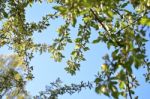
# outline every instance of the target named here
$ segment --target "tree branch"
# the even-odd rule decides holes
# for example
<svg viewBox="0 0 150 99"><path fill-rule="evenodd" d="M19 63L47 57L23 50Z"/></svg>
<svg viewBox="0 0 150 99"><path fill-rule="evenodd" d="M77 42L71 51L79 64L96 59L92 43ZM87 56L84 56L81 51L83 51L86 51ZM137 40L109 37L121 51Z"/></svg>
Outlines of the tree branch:
<svg viewBox="0 0 150 99"><path fill-rule="evenodd" d="M132 99L132 95L129 84L130 83L129 80L127 71L126 70L127 82L127 91L128 89L130 99Z"/></svg>
<svg viewBox="0 0 150 99"><path fill-rule="evenodd" d="M107 28L105 26L95 13L91 8L90 10L94 16L96 21L98 21L100 23L104 30L108 32Z"/></svg>

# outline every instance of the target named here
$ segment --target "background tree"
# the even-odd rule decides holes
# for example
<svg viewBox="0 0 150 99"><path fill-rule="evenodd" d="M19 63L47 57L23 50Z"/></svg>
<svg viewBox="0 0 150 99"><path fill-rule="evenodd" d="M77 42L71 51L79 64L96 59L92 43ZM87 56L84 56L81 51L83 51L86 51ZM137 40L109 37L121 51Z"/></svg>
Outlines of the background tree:
<svg viewBox="0 0 150 99"><path fill-rule="evenodd" d="M24 87L25 87L26 81L28 80L25 80L25 74L26 68L23 61L21 57L20 58L16 55L15 54L13 55L1 55L0 58L0 94L1 92L0 97L0 99L4 96L9 99L15 97L19 97L17 98L22 99L21 97L26 97L27 93Z"/></svg>
<svg viewBox="0 0 150 99"><path fill-rule="evenodd" d="M95 44L103 42L107 45L108 49L111 49L111 55L107 55L103 57L105 61L95 79L95 91L99 94L103 94L107 96L111 96L114 98L119 98L120 96L133 98L134 90L138 85L138 81L135 76L133 70L140 70L138 69L144 67L148 70L144 75L147 83L150 79L150 63L147 58L145 45L148 40L147 35L149 32L150 20L149 16L150 0L108 0L110 1L102 0L101 1L97 0L48 0L47 3L52 4L55 11L55 13L49 13L45 16L43 16L43 19L37 23L35 22L27 22L25 15L25 8L32 5L37 2L41 3L46 1L36 0L8 0L1 0L0 9L0 20L2 24L0 31L0 35L1 39L0 44L1 47L6 45L12 50L20 57L23 57L24 64L26 67L26 78L31 79L33 78L32 72L32 68L29 63L34 56L33 53L36 52L40 52L41 54L48 51L56 62L60 62L65 56L62 52L67 44L72 43L76 45L71 53L70 58L67 62L68 66L64 69L72 75L76 75L76 71L80 69L80 62L86 60L83 53L90 49L88 45L91 42ZM56 20L61 17L66 22L57 29L58 37L54 40L53 44L44 44L40 43L38 44L33 41L33 35L36 31L41 32L47 28L50 24L50 20ZM61 86L58 79L52 86L55 86L54 90L46 90L46 95L43 94L38 97L44 96L40 98L57 98L58 95L73 91L73 93L85 87L92 88L90 83L82 83L78 85ZM76 39L72 39L71 34L72 28L78 28ZM99 35L96 39L92 41L90 39L92 33L96 33ZM5 73L1 73L1 75L9 76L7 72ZM1 93L2 92L6 89L2 89ZM15 71L12 72L15 74ZM37 98L38 96L34 97Z"/></svg>

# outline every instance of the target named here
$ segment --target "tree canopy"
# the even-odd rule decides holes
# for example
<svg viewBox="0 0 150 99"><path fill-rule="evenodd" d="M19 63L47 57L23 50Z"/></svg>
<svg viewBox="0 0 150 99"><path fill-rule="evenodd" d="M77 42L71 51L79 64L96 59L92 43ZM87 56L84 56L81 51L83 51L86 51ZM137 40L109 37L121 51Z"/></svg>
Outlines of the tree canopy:
<svg viewBox="0 0 150 99"><path fill-rule="evenodd" d="M24 88L26 82L33 79L32 71L34 68L34 66L30 66L30 62L34 57L34 53L38 52L42 53L49 52L52 58L57 62L61 62L65 57L63 51L67 44L75 44L74 48L71 53L66 65L65 69L68 74L75 75L76 71L80 70L80 63L87 60L83 53L90 51L89 44L97 44L102 42L106 44L111 54L106 54L103 58L105 61L101 67L100 72L99 69L97 75L95 78L94 83L88 82L82 82L78 84L64 85L61 83L60 79L57 79L56 82L51 83L52 89L47 89L39 94L33 98L38 99L57 99L59 95L62 95L66 93L72 94L76 92L80 92L82 88L95 88L95 92L99 94L103 94L109 97L112 97L116 99L120 97L128 97L131 99L133 99L134 89L139 86L139 84L135 74L134 74L133 70L137 71L141 68L146 68L146 71L144 75L146 82L150 83L150 63L148 57L146 53L146 44L148 40L150 21L150 0L49 0L45 1L39 0L0 0L0 47L6 46L15 53L12 55L0 55L0 95L1 97L5 96L10 97L18 97L18 99L31 98L31 97L27 95L28 93ZM60 18L64 19L64 24L57 28L56 30L58 34L57 38L52 41L54 42L50 44L44 43L35 43L33 36L36 32L41 33L51 25L51 21L59 19ZM26 7L31 7L37 2L41 3L46 2L52 6L53 11L44 16L41 16L42 20L38 22L30 22L26 21ZM77 28L78 32L75 34L75 38L71 36L72 28ZM98 34L97 38L93 40L90 39L93 33ZM139 97L135 97L136 99Z"/></svg>

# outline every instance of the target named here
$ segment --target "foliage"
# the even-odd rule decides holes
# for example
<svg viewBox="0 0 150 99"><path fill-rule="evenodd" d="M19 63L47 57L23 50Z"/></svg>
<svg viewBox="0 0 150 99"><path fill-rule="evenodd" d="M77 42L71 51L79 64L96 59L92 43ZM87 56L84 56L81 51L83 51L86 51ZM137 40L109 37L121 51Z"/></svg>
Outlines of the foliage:
<svg viewBox="0 0 150 99"><path fill-rule="evenodd" d="M71 95L75 93L76 92L80 93L79 92L84 88L88 88L91 89L92 88L92 84L90 82L86 83L82 82L79 84L71 84L70 86L68 85L62 85L62 82L59 77L55 82L51 83L51 86L47 86L46 91L44 91L40 92L40 95L38 96L33 97L36 99L44 99L42 98L47 99L58 99L58 95L62 95L66 93L69 93Z"/></svg>
<svg viewBox="0 0 150 99"><path fill-rule="evenodd" d="M0 94L1 92L0 96L3 97L5 94L8 98L9 97L8 99L10 99L11 96L12 97L20 97L21 93L22 95L26 93L26 90L24 89L26 82L24 73L25 75L26 71L26 67L23 62L23 59L14 54L15 55L1 55L0 58Z"/></svg>
<svg viewBox="0 0 150 99"><path fill-rule="evenodd" d="M49 0L46 2L53 5L53 9L57 12L53 14L49 12L41 21L37 22L32 22L30 23L26 21L25 13L25 9L27 6L31 6L31 8L34 3L39 2L41 3L45 1L39 0L1 0L0 9L0 21L2 22L2 26L0 30L0 35L1 39L0 44L1 47L6 45L21 57L23 57L23 61L27 67L27 78L33 79L32 73L32 69L29 65L30 60L34 57L33 53L39 51L42 55L42 53L47 51L51 53L52 57L55 61L60 62L65 56L62 52L68 43L74 43L75 45L70 58L67 62L67 66L65 70L72 75L76 75L76 71L80 69L80 62L86 60L83 53L90 49L88 45L90 43L96 44L103 42L107 45L108 49L112 49L111 55L104 56L105 63L101 66L101 70L97 75L95 79L95 85L96 83L95 91L99 94L103 94L107 96L111 96L114 98L119 98L120 96L127 97L129 96L132 99L132 95L134 94L134 88L139 85L137 80L133 72L133 70L145 67L147 68L147 72L145 75L146 82L150 82L150 63L147 57L145 45L147 41L147 35L150 24L150 20L149 16L150 10L150 0L86 0ZM58 36L51 45L47 44L36 44L33 40L33 35L36 31L41 33L50 25L49 20L55 20L59 18L63 18L65 23L57 29ZM70 36L72 28L78 28L77 37L74 39ZM90 39L92 33L97 33L98 37L92 41ZM0 75L3 75L9 76L7 72ZM14 78L20 79L17 74ZM82 22L79 22L78 18L82 19ZM20 74L14 70L12 74L16 73ZM59 91L67 86L58 89ZM65 89L62 94L66 93ZM2 89L0 92L4 91ZM71 91L72 85L70 89Z"/></svg>

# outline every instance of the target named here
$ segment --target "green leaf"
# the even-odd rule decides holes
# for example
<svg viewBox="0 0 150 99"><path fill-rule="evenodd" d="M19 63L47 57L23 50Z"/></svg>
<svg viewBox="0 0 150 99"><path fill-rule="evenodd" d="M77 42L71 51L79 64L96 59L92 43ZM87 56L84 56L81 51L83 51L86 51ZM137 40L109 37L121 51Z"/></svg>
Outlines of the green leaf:
<svg viewBox="0 0 150 99"><path fill-rule="evenodd" d="M119 88L122 89L124 89L125 84L122 80L119 84Z"/></svg>
<svg viewBox="0 0 150 99"><path fill-rule="evenodd" d="M54 1L52 0L48 0L49 3L50 1L50 3Z"/></svg>
<svg viewBox="0 0 150 99"><path fill-rule="evenodd" d="M6 19L8 16L8 15L4 10L3 14Z"/></svg>
<svg viewBox="0 0 150 99"><path fill-rule="evenodd" d="M112 56L114 60L117 60L118 56L117 54L119 50L117 48L114 52L113 50L111 57Z"/></svg>
<svg viewBox="0 0 150 99"><path fill-rule="evenodd" d="M72 40L71 39L67 39L68 44L69 43L72 43Z"/></svg>
<svg viewBox="0 0 150 99"><path fill-rule="evenodd" d="M75 27L77 21L75 17L72 17L72 26Z"/></svg>
<svg viewBox="0 0 150 99"><path fill-rule="evenodd" d="M132 90L130 90L131 94L135 94L136 93Z"/></svg>
<svg viewBox="0 0 150 99"><path fill-rule="evenodd" d="M109 70L108 65L106 64L102 64L101 67L102 70L106 72Z"/></svg>
<svg viewBox="0 0 150 99"><path fill-rule="evenodd" d="M99 43L101 39L99 38L101 37L99 37L91 42L94 44L95 44Z"/></svg>
<svg viewBox="0 0 150 99"><path fill-rule="evenodd" d="M127 2L122 4L121 7L122 8L126 7L130 2L128 0Z"/></svg>
<svg viewBox="0 0 150 99"><path fill-rule="evenodd" d="M86 51L90 50L89 47L86 47L82 50Z"/></svg>
<svg viewBox="0 0 150 99"><path fill-rule="evenodd" d="M68 9L63 6L54 6L53 8L56 10L60 11L62 15L63 14L67 11L67 10Z"/></svg>
<svg viewBox="0 0 150 99"><path fill-rule="evenodd" d="M118 99L119 93L117 92L113 92L112 95L114 98L114 99Z"/></svg>
<svg viewBox="0 0 150 99"><path fill-rule="evenodd" d="M114 13L113 12L109 10L108 12L107 10L107 14L111 19L113 17Z"/></svg>
<svg viewBox="0 0 150 99"><path fill-rule="evenodd" d="M84 20L82 21L87 22L89 21L93 18L89 17L86 17L82 19Z"/></svg>
<svg viewBox="0 0 150 99"><path fill-rule="evenodd" d="M96 78L94 82L97 84L99 84L100 80L101 81L103 80L99 78Z"/></svg>
<svg viewBox="0 0 150 99"><path fill-rule="evenodd" d="M121 91L121 95L124 97L126 97L127 93L123 91L122 93Z"/></svg>
<svg viewBox="0 0 150 99"><path fill-rule="evenodd" d="M139 24L150 26L150 18L146 17L142 17L144 18L141 18L139 22L141 23Z"/></svg>
<svg viewBox="0 0 150 99"><path fill-rule="evenodd" d="M77 43L81 42L83 40L80 38L76 38L75 41Z"/></svg>
<svg viewBox="0 0 150 99"><path fill-rule="evenodd" d="M99 86L95 88L96 93L101 94L102 92L101 91L101 87Z"/></svg>

